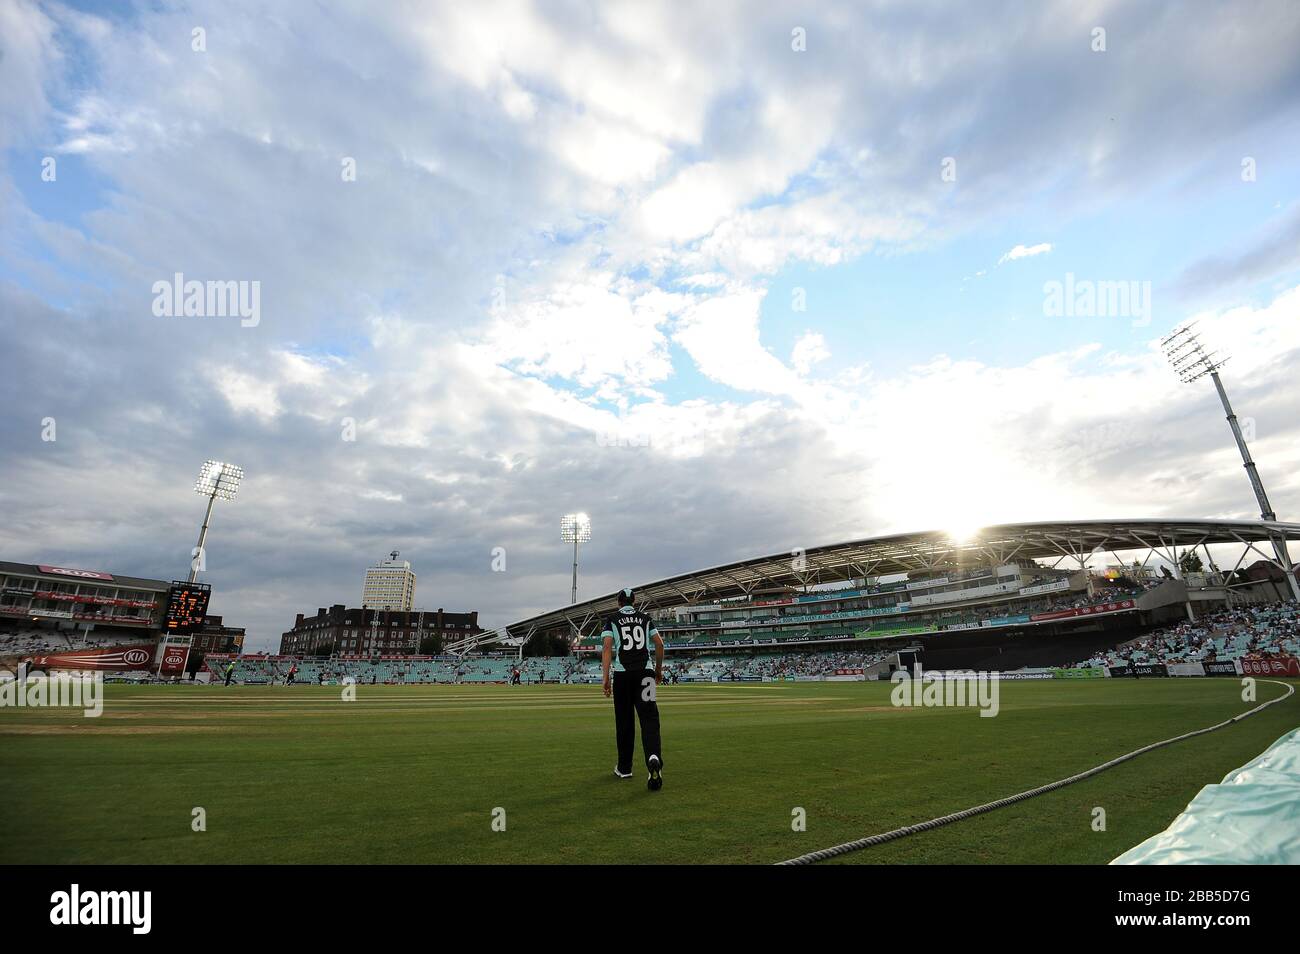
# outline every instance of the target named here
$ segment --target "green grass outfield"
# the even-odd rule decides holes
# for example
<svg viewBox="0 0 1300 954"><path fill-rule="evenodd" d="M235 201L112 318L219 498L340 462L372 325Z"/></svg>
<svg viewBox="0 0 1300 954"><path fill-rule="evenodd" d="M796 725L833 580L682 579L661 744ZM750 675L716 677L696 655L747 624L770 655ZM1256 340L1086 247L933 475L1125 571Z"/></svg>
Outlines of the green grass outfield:
<svg viewBox="0 0 1300 954"><path fill-rule="evenodd" d="M664 791L648 793L641 769L631 782L613 778L613 712L597 687L359 686L357 702L343 702L338 687L108 687L104 715L88 720L77 710L0 708L0 861L7 863L542 863L547 862L766 863L980 804L1073 774L1145 744L1204 727L1246 710L1238 679L1210 679L1003 682L999 716L981 719L976 709L894 709L885 683L805 683L665 686L660 691L666 766ZM1153 752L1086 781L976 818L847 856L838 863L1103 863L1167 825L1204 784L1218 781L1300 723L1299 694L1237 725ZM207 832L191 832L192 808L206 809ZM1090 828L1094 805L1107 810L1107 831ZM1283 694L1281 685L1259 682L1260 702ZM794 807L807 810L807 832L790 828ZM492 811L506 810L506 831L492 831Z"/></svg>

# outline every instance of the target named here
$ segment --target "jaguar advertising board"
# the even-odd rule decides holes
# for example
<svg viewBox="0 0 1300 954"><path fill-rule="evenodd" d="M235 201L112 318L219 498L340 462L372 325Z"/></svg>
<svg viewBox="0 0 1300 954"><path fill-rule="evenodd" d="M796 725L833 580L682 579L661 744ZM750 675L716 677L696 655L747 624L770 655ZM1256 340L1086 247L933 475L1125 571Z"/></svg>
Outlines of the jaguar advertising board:
<svg viewBox="0 0 1300 954"><path fill-rule="evenodd" d="M1168 675L1165 665L1161 664L1139 664L1128 666L1109 667L1110 676L1117 678L1130 677L1164 677Z"/></svg>

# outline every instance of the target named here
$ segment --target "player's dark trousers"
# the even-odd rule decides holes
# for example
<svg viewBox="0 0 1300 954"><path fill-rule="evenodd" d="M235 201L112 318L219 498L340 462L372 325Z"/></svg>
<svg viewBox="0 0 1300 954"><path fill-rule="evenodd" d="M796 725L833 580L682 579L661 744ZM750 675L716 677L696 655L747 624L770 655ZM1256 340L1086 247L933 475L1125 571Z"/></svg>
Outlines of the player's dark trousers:
<svg viewBox="0 0 1300 954"><path fill-rule="evenodd" d="M651 670L636 671L616 671L612 673L619 772L631 773L635 744L635 730L634 714L640 720L643 754L648 763L649 755L658 755L662 764L659 712L654 698L654 676Z"/></svg>

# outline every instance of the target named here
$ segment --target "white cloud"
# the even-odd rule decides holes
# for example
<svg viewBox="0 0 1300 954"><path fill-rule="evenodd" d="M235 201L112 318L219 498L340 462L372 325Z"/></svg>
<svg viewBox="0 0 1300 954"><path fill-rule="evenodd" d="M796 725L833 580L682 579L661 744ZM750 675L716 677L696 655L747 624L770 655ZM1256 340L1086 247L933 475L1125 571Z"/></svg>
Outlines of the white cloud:
<svg viewBox="0 0 1300 954"><path fill-rule="evenodd" d="M759 316L763 293L753 290L706 299L689 307L678 321L673 332L673 339L687 351L702 373L725 385L739 390L770 394L788 394L799 388L799 382L794 373L761 344L759 336Z"/></svg>
<svg viewBox="0 0 1300 954"><path fill-rule="evenodd" d="M646 182L652 180L658 168L668 159L670 152L664 143L637 130L633 127L616 121L602 120L591 114L559 118L547 135L548 147L581 175L604 185L613 186Z"/></svg>
<svg viewBox="0 0 1300 954"><path fill-rule="evenodd" d="M515 307L506 306L505 313L489 327L482 342L493 360L527 374L563 378L586 388L604 389L614 385L645 386L666 378L671 371L666 338L660 326L666 324L672 312L684 305L686 298L596 272L580 283L555 285L540 297L527 299Z"/></svg>
<svg viewBox="0 0 1300 954"><path fill-rule="evenodd" d="M56 22L37 5L26 0L0 4L0 37L4 38L3 53L0 57L0 143L0 149L9 148L35 135L50 109L47 89L55 80L62 56L55 42Z"/></svg>
<svg viewBox="0 0 1300 954"><path fill-rule="evenodd" d="M239 413L250 413L268 420L280 415L282 408L278 398L276 381L261 379L252 374L230 366L221 366L210 369L209 378L212 384L233 410Z"/></svg>
<svg viewBox="0 0 1300 954"><path fill-rule="evenodd" d="M808 331L798 339L792 351L791 362L799 374L806 375L811 371L814 365L829 358L831 353L826 346L824 336L820 333Z"/></svg>
<svg viewBox="0 0 1300 954"><path fill-rule="evenodd" d="M996 264L1001 265L1006 262L1048 253L1052 251L1053 247L1052 243L1041 243L1036 245L1030 246L1019 244L1001 256Z"/></svg>

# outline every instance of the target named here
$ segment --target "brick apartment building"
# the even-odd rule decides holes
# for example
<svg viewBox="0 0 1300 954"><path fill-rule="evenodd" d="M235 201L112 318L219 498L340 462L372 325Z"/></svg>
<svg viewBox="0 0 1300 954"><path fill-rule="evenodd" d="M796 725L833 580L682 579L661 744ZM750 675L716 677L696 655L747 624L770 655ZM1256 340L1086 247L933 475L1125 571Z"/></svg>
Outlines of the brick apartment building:
<svg viewBox="0 0 1300 954"><path fill-rule="evenodd" d="M191 656L207 654L241 653L246 633L245 628L225 625L221 615L205 615L202 627L193 632Z"/></svg>
<svg viewBox="0 0 1300 954"><path fill-rule="evenodd" d="M477 610L466 613L445 612L441 607L435 611L385 611L346 607L340 603L327 608L319 608L316 615L308 617L298 613L293 628L283 634L280 646L280 655L320 655L333 651L342 655L397 655L418 653L422 640L437 636L443 644L478 633Z"/></svg>

